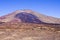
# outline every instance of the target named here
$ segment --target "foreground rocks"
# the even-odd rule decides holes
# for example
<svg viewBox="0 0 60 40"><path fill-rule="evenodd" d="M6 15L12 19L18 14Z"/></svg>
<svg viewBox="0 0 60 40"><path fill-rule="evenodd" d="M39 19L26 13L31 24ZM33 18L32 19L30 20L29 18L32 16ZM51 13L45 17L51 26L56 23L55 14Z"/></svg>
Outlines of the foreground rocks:
<svg viewBox="0 0 60 40"><path fill-rule="evenodd" d="M25 23L20 23L14 22L16 23L9 23L1 24L0 27L0 40L60 40L60 27L59 29L60 25L56 25L44 24L39 24Z"/></svg>
<svg viewBox="0 0 60 40"><path fill-rule="evenodd" d="M39 29L40 30L36 29L0 29L0 40L60 40L60 32L59 31L53 32L55 31L51 31Z"/></svg>

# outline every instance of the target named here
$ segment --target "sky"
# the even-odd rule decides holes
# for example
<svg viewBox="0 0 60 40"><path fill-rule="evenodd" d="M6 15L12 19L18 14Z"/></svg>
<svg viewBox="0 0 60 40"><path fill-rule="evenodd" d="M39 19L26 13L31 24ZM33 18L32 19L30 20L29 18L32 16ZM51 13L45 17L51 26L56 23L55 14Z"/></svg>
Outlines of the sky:
<svg viewBox="0 0 60 40"><path fill-rule="evenodd" d="M55 17L60 18L60 0L0 0L0 16L6 15L10 13L15 11L15 10L28 9L38 12L42 14L45 14L46 15Z"/></svg>

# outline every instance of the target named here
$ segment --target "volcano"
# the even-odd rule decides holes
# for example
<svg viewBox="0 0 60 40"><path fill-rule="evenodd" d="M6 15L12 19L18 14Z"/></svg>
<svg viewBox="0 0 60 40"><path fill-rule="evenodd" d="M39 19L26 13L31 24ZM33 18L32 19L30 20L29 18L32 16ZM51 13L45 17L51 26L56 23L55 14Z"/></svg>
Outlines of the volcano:
<svg viewBox="0 0 60 40"><path fill-rule="evenodd" d="M56 18L49 16L44 15L34 11L30 10L18 10L16 11L11 13L7 15L0 17L0 21L3 22L9 22L13 20L20 20L18 21L22 22L35 23L53 23L60 24L60 19L58 18Z"/></svg>
<svg viewBox="0 0 60 40"><path fill-rule="evenodd" d="M1 16L0 19L0 40L60 40L60 18L50 17L52 16L47 16L37 12L30 10L17 10L13 12L4 16Z"/></svg>

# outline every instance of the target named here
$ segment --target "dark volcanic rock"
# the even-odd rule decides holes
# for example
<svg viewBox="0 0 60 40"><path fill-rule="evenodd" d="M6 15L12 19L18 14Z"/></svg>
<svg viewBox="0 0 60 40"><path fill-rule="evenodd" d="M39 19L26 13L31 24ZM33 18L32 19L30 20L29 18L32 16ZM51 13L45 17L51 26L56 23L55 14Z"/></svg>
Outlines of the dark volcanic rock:
<svg viewBox="0 0 60 40"><path fill-rule="evenodd" d="M22 12L15 15L17 16L14 17L21 19L22 22L29 23L44 23L38 19L39 18L34 15L30 13Z"/></svg>

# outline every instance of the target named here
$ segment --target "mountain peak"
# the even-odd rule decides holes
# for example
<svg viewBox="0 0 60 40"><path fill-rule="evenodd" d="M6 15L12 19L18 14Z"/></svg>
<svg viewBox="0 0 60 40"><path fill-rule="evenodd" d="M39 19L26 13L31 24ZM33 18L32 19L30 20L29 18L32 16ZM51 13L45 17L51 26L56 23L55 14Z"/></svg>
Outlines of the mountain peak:
<svg viewBox="0 0 60 40"><path fill-rule="evenodd" d="M25 9L21 10L16 10L15 13L25 12L29 13L34 12L32 10L28 9Z"/></svg>

